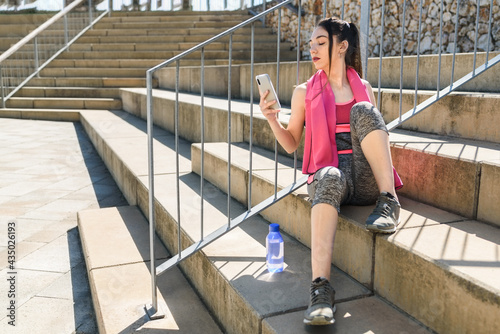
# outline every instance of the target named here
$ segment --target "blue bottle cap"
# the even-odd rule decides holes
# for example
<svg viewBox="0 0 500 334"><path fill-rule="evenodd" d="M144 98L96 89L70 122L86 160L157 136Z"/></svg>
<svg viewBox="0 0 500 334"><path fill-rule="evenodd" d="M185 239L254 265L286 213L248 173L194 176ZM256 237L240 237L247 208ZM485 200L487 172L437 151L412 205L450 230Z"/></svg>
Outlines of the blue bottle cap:
<svg viewBox="0 0 500 334"><path fill-rule="evenodd" d="M273 223L274 224L270 224L269 229L270 232L279 232L279 224Z"/></svg>

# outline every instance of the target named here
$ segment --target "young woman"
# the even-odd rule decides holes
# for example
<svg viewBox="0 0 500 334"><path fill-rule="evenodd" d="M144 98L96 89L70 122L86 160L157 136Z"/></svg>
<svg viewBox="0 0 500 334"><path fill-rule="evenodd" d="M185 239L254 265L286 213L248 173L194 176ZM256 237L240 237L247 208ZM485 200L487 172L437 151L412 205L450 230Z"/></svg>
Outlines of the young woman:
<svg viewBox="0 0 500 334"><path fill-rule="evenodd" d="M302 173L309 174L308 191L312 203L311 216L311 249L312 269L311 298L309 306L305 313L304 323L311 325L334 324L334 300L335 292L329 281L333 246L341 204L364 205L376 203L376 207L366 222L366 228L374 232L393 233L398 225L400 206L394 189L402 184L393 169L387 130L381 114L374 106L375 101L371 86L367 81L360 79L362 75L358 28L354 24L335 18L327 18L319 22L310 39L310 53L317 72L307 82L296 87L292 97L292 111L288 126L284 128L276 117L278 111L269 108L275 101L266 101L268 91L261 94L260 107L279 143L290 153L297 149L305 126L305 137Z"/></svg>

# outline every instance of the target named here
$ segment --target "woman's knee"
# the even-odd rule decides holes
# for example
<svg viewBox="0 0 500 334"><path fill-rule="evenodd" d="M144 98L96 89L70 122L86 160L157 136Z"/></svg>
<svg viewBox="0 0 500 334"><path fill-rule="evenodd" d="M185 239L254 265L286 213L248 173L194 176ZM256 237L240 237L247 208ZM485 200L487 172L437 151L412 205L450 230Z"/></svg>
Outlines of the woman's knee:
<svg viewBox="0 0 500 334"><path fill-rule="evenodd" d="M345 176L338 168L332 167L325 167L316 172L313 182L308 187L308 192L313 206L319 203L324 203L332 205L334 207L339 211L340 209L340 205L343 201L345 199L347 187L347 181Z"/></svg>
<svg viewBox="0 0 500 334"><path fill-rule="evenodd" d="M375 130L382 130L387 132L385 122L381 114L375 106L368 102L358 102L352 107L350 116L351 130L358 137L360 142L369 133Z"/></svg>
<svg viewBox="0 0 500 334"><path fill-rule="evenodd" d="M351 119L351 123L354 122L367 118L367 117L371 119L376 118L378 119L381 115L377 108L370 103L368 102L362 101L364 102L359 102L354 105L351 109L351 113L350 117Z"/></svg>

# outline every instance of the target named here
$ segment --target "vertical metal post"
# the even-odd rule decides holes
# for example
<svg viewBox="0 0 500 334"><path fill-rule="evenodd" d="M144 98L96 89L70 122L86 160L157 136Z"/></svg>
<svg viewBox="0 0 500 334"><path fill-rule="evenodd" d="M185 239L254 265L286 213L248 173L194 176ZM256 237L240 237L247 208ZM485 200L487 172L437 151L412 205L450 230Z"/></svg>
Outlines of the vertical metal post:
<svg viewBox="0 0 500 334"><path fill-rule="evenodd" d="M459 15L459 11L460 1L462 0L457 0L456 16L455 33L455 37L454 42L455 44L453 53L452 68L450 84L450 90L452 89L454 81L454 72L455 66L456 52L458 45L458 31Z"/></svg>
<svg viewBox="0 0 500 334"><path fill-rule="evenodd" d="M39 67L38 44L38 36L35 36L34 41L34 60L35 72L38 72ZM39 74L36 75L39 76Z"/></svg>
<svg viewBox="0 0 500 334"><path fill-rule="evenodd" d="M157 308L157 303L156 274L155 257L154 253L155 249L155 222L154 199L154 169L153 146L153 129L152 85L152 74L148 70L146 74L147 78L147 109L148 113L147 118L148 144L148 163L149 185L149 196L148 200L149 218L150 253L150 257L152 290L152 305L155 311Z"/></svg>
<svg viewBox="0 0 500 334"><path fill-rule="evenodd" d="M402 98L403 78L403 74L404 52L404 32L405 28L406 6L406 0L404 0L403 9L403 15L401 27L401 50L400 71L400 84L399 105L399 121L401 124L402 116Z"/></svg>
<svg viewBox="0 0 500 334"><path fill-rule="evenodd" d="M3 81L3 76L2 71L3 73L3 68L0 64L0 92L2 100L2 108L4 108L6 107L5 100L4 86Z"/></svg>
<svg viewBox="0 0 500 334"><path fill-rule="evenodd" d="M232 72L232 54L233 32L229 36L229 54L228 77L228 188L227 195L228 193L227 202L227 210L228 224L228 228L230 227L231 217L231 209L230 211L231 205L231 129L232 131L231 124L231 94Z"/></svg>
<svg viewBox="0 0 500 334"><path fill-rule="evenodd" d="M488 66L490 48L491 36L492 15L493 7L493 0L490 1L489 19L488 38L487 48L486 55L485 65Z"/></svg>
<svg viewBox="0 0 500 334"><path fill-rule="evenodd" d="M181 223L180 200L180 184L179 161L179 86L180 74L179 76L180 68L180 61L177 59L176 64L175 94L174 128L175 136L176 165L176 178L177 200L177 217L178 249L178 254L179 260L181 257Z"/></svg>
<svg viewBox="0 0 500 334"><path fill-rule="evenodd" d="M69 40L69 36L68 21L67 14L63 16L64 28L64 45L67 46L68 46Z"/></svg>
<svg viewBox="0 0 500 334"><path fill-rule="evenodd" d="M93 28L93 17L92 4L92 0L90 0L88 1L89 11L89 24L91 27L92 30Z"/></svg>
<svg viewBox="0 0 500 334"><path fill-rule="evenodd" d="M201 162L200 185L200 198L201 196L200 205L200 216L201 232L200 230L201 240L205 239L204 238L204 170L205 140L205 121L204 98L204 78L205 74L204 61L204 47L201 50L201 77L200 84L201 106L201 113L200 117L201 123Z"/></svg>
<svg viewBox="0 0 500 334"><path fill-rule="evenodd" d="M250 118L249 141L249 175L248 198L248 210L250 210L252 206L252 189L253 167L253 119L254 97L254 59L255 37L255 24L256 23L252 22L251 27L251 47L250 80ZM252 3L253 6L253 0Z"/></svg>
<svg viewBox="0 0 500 334"><path fill-rule="evenodd" d="M266 0L263 0L262 5L262 11L263 13L266 9ZM264 28L266 25L265 20L266 22L266 18L264 17L263 16L262 25Z"/></svg>
<svg viewBox="0 0 500 334"><path fill-rule="evenodd" d="M380 112L381 108L381 83L382 67L383 51L384 47L383 43L384 39L385 17L385 0L382 0L381 21L381 33L380 38L379 59L379 63L378 84L378 91L377 104L377 108Z"/></svg>
<svg viewBox="0 0 500 334"><path fill-rule="evenodd" d="M361 40L360 42L362 62L363 72L365 78L367 77L368 49L369 28L370 16L370 0L363 0L361 3L361 31L360 35Z"/></svg>
<svg viewBox="0 0 500 334"><path fill-rule="evenodd" d="M327 2L327 0L323 0L323 18L326 18Z"/></svg>
<svg viewBox="0 0 500 334"><path fill-rule="evenodd" d="M475 35L474 52L473 61L473 65L472 76L475 76L476 67L477 53L477 49L479 30L479 23L480 5L480 1L477 1L476 4L477 9L476 18Z"/></svg>
<svg viewBox="0 0 500 334"><path fill-rule="evenodd" d="M418 98L418 90L419 72L419 68L420 48L421 31L422 19L422 6L423 8L422 0L420 0L419 9L419 21L418 32L417 53L417 63L415 81L415 86L414 107L414 111L416 110Z"/></svg>
<svg viewBox="0 0 500 334"><path fill-rule="evenodd" d="M147 129L148 151L148 162L149 196L148 200L149 222L150 254L151 285L152 303L150 306L146 306L146 311L151 319L157 319L162 318L166 315L159 310L158 306L156 274L155 255L155 222L154 199L154 168L153 145L153 115L152 92L152 71L146 71L147 91Z"/></svg>
<svg viewBox="0 0 500 334"><path fill-rule="evenodd" d="M281 29L281 18L282 20L281 12L281 8L279 8L278 11L278 20L277 43L277 60L276 89L276 93L279 97L279 91L280 71L280 51ZM278 174L278 142L276 138L275 140L275 177L274 190L275 198L277 197ZM278 121L279 119L279 112L277 115Z"/></svg>
<svg viewBox="0 0 500 334"><path fill-rule="evenodd" d="M437 91L436 95L438 99L439 98L440 90L440 82L441 72L442 52L442 38L443 18L443 6L444 0L441 0L440 9L440 29L439 33L440 39L438 57L438 66L437 87Z"/></svg>
<svg viewBox="0 0 500 334"><path fill-rule="evenodd" d="M302 14L301 1L299 1L298 4L298 20L297 41L297 56L296 81L297 87L300 83L300 70L301 48L301 18ZM297 172L297 150L295 150L294 153L294 183L296 182Z"/></svg>
<svg viewBox="0 0 500 334"><path fill-rule="evenodd" d="M341 19L344 20L345 6L345 0L342 0L341 16Z"/></svg>

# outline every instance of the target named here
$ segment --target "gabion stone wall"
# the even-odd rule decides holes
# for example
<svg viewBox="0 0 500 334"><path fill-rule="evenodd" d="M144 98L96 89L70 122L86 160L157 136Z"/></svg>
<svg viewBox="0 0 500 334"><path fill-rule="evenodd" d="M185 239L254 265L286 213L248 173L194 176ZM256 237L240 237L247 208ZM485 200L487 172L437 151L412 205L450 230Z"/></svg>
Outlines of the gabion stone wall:
<svg viewBox="0 0 500 334"><path fill-rule="evenodd" d="M474 52L474 47L477 10L477 4L479 3L478 51L486 51L488 43L488 30L491 0L443 0L442 53L452 53L456 47L456 52ZM401 54L401 27L403 20L403 0L370 0L370 8L369 56L379 56L382 13L382 1L385 1L384 35L383 54L389 56L397 56ZM422 23L420 45L420 54L435 54L439 53L440 33L440 12L441 0L423 0ZM420 0L407 0L406 5L404 55L416 55L418 44L419 8ZM302 0L302 7L304 14L302 21L301 49L304 56L308 56L308 41L317 21L323 17L323 0ZM282 9L282 38L293 43L296 48L298 19L296 11L288 9ZM490 51L500 51L500 8L498 0L493 0L492 13L492 28L490 38ZM345 0L344 7L344 20L360 25L361 0ZM334 16L341 17L342 0L326 0L327 4L327 17ZM269 26L277 27L278 15L277 11L266 19ZM457 2L460 2L458 13L458 34L455 42L455 26L457 18Z"/></svg>

